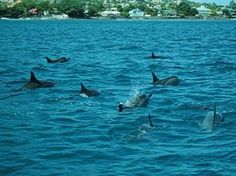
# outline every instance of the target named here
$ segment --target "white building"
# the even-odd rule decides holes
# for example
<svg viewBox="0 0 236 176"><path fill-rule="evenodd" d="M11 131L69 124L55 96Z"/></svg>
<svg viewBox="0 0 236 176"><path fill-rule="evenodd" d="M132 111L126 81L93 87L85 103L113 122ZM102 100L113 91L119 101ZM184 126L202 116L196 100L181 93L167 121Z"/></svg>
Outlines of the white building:
<svg viewBox="0 0 236 176"><path fill-rule="evenodd" d="M202 6L198 8L197 7L198 14L199 16L203 16L205 18L209 16L210 12L211 11L207 8L203 6Z"/></svg>
<svg viewBox="0 0 236 176"><path fill-rule="evenodd" d="M118 9L114 8L111 8L111 10L108 10L101 12L101 16L104 17L119 17L120 16L120 12L116 10Z"/></svg>
<svg viewBox="0 0 236 176"><path fill-rule="evenodd" d="M176 0L176 4L179 5L182 1L183 0Z"/></svg>
<svg viewBox="0 0 236 176"><path fill-rule="evenodd" d="M137 8L135 9L134 9L130 11L129 12L130 17L135 17L133 18L138 17L143 17L144 16L144 12Z"/></svg>

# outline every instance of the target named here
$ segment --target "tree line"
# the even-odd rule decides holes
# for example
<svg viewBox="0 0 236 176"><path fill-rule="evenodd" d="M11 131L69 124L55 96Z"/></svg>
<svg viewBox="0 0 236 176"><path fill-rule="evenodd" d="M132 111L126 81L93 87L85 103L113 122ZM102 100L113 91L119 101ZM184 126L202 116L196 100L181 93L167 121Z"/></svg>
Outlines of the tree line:
<svg viewBox="0 0 236 176"><path fill-rule="evenodd" d="M14 3L14 5L10 5L5 2L0 2L0 17L16 18L37 16L39 17L44 15L45 10L50 14L62 14L62 13L66 14L70 17L75 18L83 18L96 17L100 16L100 13L110 6L105 6L102 0L89 0L91 1L83 0L56 0L52 1L48 0L23 0L19 3ZM125 17L129 17L129 11L138 8L151 16L155 16L162 11L170 9L176 10L178 16L186 17L187 16L194 16L198 13L196 9L191 7L198 5L190 1L183 1L178 5L175 3L169 3L167 8L165 3L161 3L161 9L154 8L149 6L147 6L145 2L136 4L129 4L128 6L124 7L118 4L116 6L118 10L121 14L121 16ZM206 4L208 8L212 8L217 10L218 6L213 3L212 5ZM38 12L32 13L31 9L36 9ZM231 2L232 6L236 6L234 2Z"/></svg>
<svg viewBox="0 0 236 176"><path fill-rule="evenodd" d="M85 8L85 1L75 0L62 0L58 1L58 0L51 1L47 0L43 1L37 0L23 0L19 3L14 3L14 5L10 5L10 4L4 2L0 2L0 16L4 17L15 18L26 17L37 16L41 16L45 13L43 12L46 11L50 14L60 14L64 13L70 15L68 16L74 17L83 18L85 13L84 14ZM37 9L37 13L32 13L31 9Z"/></svg>

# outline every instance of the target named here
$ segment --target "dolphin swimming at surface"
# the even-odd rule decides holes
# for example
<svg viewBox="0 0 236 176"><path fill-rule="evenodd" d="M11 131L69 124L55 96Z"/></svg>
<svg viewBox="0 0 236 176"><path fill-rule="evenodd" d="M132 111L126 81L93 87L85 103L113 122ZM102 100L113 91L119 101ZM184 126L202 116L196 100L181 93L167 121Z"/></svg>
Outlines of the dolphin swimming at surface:
<svg viewBox="0 0 236 176"><path fill-rule="evenodd" d="M45 57L48 63L59 63L68 62L69 58L63 57L57 58L59 59L50 59L49 57Z"/></svg>
<svg viewBox="0 0 236 176"><path fill-rule="evenodd" d="M53 87L54 85L54 83L46 81L41 81L41 80L39 81L35 76L33 72L31 70L31 73L30 80L22 87L16 90L15 91L13 94L3 97L0 97L0 100L3 100L8 98L13 97L20 95L21 95L22 92L20 92L26 89L30 89L43 88Z"/></svg>
<svg viewBox="0 0 236 176"><path fill-rule="evenodd" d="M154 127L154 125L152 121L150 113L148 115L148 124L143 124L149 128L152 127Z"/></svg>
<svg viewBox="0 0 236 176"><path fill-rule="evenodd" d="M125 109L127 109L139 107L143 107L147 105L151 96L153 95L151 94L147 95L143 94L139 94L137 95L130 100L128 100L124 105L121 101L117 107L117 109L120 113L121 112Z"/></svg>
<svg viewBox="0 0 236 176"><path fill-rule="evenodd" d="M222 114L216 111L216 105L214 105L214 111L212 112L208 112L206 116L204 118L202 123L202 127L207 129L211 129L216 125L221 123L224 122L224 118L223 118Z"/></svg>
<svg viewBox="0 0 236 176"><path fill-rule="evenodd" d="M90 89L88 89L88 88L83 85L85 84L79 83L81 84L80 95L80 96L85 97L89 97L96 96L100 95L100 92L96 90Z"/></svg>
<svg viewBox="0 0 236 176"><path fill-rule="evenodd" d="M149 122L149 126L152 127L154 127L154 124L152 122L150 113L149 112L148 118Z"/></svg>
<svg viewBox="0 0 236 176"><path fill-rule="evenodd" d="M33 72L31 70L31 74L30 79L23 87L23 89L26 88L31 89L40 88L44 88L53 87L54 85L55 84L51 82L38 80Z"/></svg>
<svg viewBox="0 0 236 176"><path fill-rule="evenodd" d="M161 57L156 55L155 56L154 52L152 52L151 57L152 59L159 58Z"/></svg>
<svg viewBox="0 0 236 176"><path fill-rule="evenodd" d="M152 121L150 113L148 115L148 122L150 123L146 124L142 124L139 128L139 131L143 133L145 133L155 127L154 126L154 125Z"/></svg>
<svg viewBox="0 0 236 176"><path fill-rule="evenodd" d="M151 82L155 85L165 85L176 86L178 85L180 80L179 79L177 76L173 76L162 79L159 79L152 71L153 82Z"/></svg>

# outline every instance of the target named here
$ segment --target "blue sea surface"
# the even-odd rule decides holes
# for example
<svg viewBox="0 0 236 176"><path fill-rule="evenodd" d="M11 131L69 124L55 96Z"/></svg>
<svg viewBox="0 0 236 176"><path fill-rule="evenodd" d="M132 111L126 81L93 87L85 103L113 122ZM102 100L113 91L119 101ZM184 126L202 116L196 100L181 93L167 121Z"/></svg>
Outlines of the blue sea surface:
<svg viewBox="0 0 236 176"><path fill-rule="evenodd" d="M133 20L0 20L0 118L0 176L54 176L64 175L75 176L84 175L88 176L101 175L162 175L231 176L236 175L236 27L236 21L176 20L156 20L151 21ZM152 94L149 104L145 107L136 108L123 112L117 112L117 105L121 102L125 102L138 93ZM39 80L45 80L54 82L56 86L49 88L19 90L29 79L32 70ZM206 129L201 125L206 114L213 111L214 103L216 108L224 117L224 122L215 125L210 129ZM152 85L152 70L160 79L175 75L181 79L179 86ZM79 96L81 82L89 88L100 91L100 96L87 98ZM68 63L49 64L45 61L45 56L56 58L64 56L70 58ZM141 125L148 124L148 116L149 112L155 126L147 130L140 130ZM151 51L162 57L159 59L150 59Z"/></svg>

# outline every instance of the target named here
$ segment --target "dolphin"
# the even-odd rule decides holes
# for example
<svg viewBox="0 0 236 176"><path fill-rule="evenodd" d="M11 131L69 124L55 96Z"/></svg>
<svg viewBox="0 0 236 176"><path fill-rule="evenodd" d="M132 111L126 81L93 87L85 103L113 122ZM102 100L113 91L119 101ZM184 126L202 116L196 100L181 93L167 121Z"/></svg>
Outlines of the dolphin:
<svg viewBox="0 0 236 176"><path fill-rule="evenodd" d="M121 101L117 107L117 109L120 113L121 112L125 109L135 108L138 107L142 107L146 106L149 102L149 100L152 95L152 94L147 95L143 94L140 94L136 96L133 99L129 100L128 100L124 105Z"/></svg>
<svg viewBox="0 0 236 176"><path fill-rule="evenodd" d="M179 79L177 76L173 76L162 79L159 79L152 71L153 83L155 85L165 85L176 86L178 85L180 80Z"/></svg>
<svg viewBox="0 0 236 176"><path fill-rule="evenodd" d="M223 118L222 114L216 111L216 105L214 105L214 111L212 112L208 112L204 119L203 120L202 126L205 128L210 129L211 129L216 125L222 123L220 122L224 122L224 118Z"/></svg>
<svg viewBox="0 0 236 176"><path fill-rule="evenodd" d="M154 124L152 122L150 112L148 115L148 122L150 123L146 124L142 124L139 128L139 131L143 133L145 133L153 128L154 128Z"/></svg>
<svg viewBox="0 0 236 176"><path fill-rule="evenodd" d="M96 90L88 89L88 88L83 85L85 84L79 83L81 84L80 95L83 97L88 97L97 96L101 93Z"/></svg>
<svg viewBox="0 0 236 176"><path fill-rule="evenodd" d="M47 57L45 57L48 63L59 63L68 62L68 59L70 58L62 57L61 57L57 59L53 59L53 60Z"/></svg>
<svg viewBox="0 0 236 176"><path fill-rule="evenodd" d="M31 71L31 73L30 80L22 87L24 88L33 89L38 88L42 88L53 87L54 85L54 83L45 81L40 81L36 78L35 74Z"/></svg>
<svg viewBox="0 0 236 176"><path fill-rule="evenodd" d="M152 59L159 58L161 57L159 56L157 56L153 53L155 52L152 52L151 57Z"/></svg>
<svg viewBox="0 0 236 176"><path fill-rule="evenodd" d="M149 122L149 126L152 127L154 127L154 124L152 122L150 113L149 112L148 118Z"/></svg>

